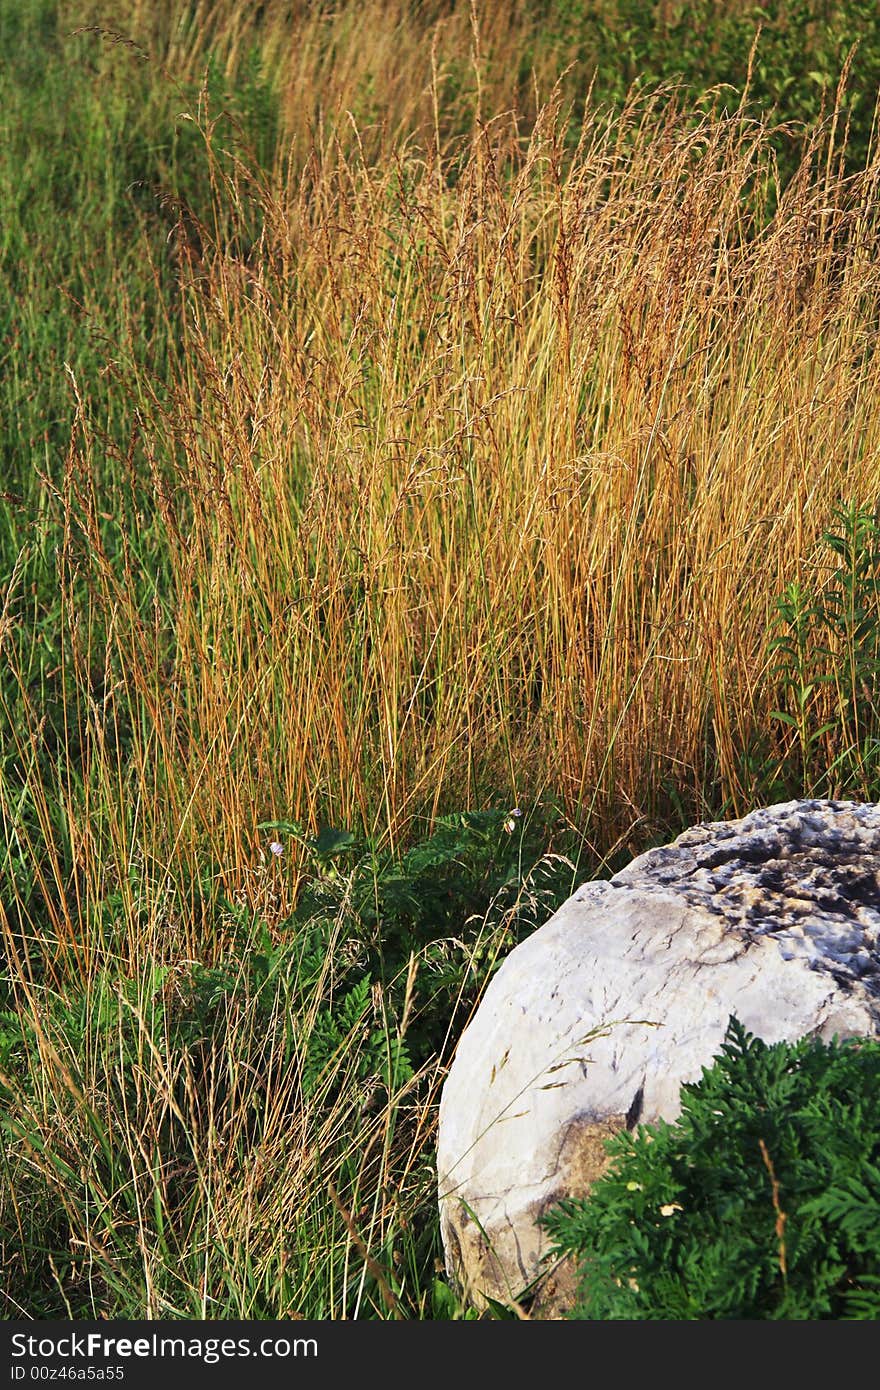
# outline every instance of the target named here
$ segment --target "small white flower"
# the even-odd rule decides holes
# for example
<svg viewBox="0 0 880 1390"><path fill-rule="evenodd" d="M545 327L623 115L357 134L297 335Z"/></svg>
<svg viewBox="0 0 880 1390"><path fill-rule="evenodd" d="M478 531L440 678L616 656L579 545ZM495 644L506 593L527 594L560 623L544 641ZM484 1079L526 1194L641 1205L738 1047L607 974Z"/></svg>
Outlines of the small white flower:
<svg viewBox="0 0 880 1390"><path fill-rule="evenodd" d="M269 844L270 851L274 856L278 857L282 855L284 851L283 846L280 842L274 841Z"/></svg>

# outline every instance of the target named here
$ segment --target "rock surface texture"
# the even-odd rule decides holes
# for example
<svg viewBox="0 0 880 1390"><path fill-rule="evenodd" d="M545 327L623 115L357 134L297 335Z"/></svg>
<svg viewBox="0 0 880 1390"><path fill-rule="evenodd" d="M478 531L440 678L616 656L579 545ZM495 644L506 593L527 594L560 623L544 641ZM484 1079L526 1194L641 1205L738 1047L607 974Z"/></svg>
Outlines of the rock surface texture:
<svg viewBox="0 0 880 1390"><path fill-rule="evenodd" d="M648 851L611 879L583 885L550 920L504 960L460 1042L441 1099L438 1148L441 1224L449 1276L471 1301L515 1298L531 1287L538 1316L560 1316L573 1290L573 1270L546 1268L547 1239L536 1222L560 1196L583 1196L607 1164L603 1140L622 1127L677 1117L681 1083L696 1080L718 1052L731 1014L767 1042L818 1036L880 1036L880 805L822 801L796 801L756 811L740 821L695 826L668 846Z"/></svg>

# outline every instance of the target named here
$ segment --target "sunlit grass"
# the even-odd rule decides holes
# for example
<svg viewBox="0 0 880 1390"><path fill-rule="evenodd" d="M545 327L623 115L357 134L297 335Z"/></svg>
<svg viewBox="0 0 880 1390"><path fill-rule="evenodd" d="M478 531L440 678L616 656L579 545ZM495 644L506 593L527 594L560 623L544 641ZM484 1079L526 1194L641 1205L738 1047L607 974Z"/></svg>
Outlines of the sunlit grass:
<svg viewBox="0 0 880 1390"><path fill-rule="evenodd" d="M52 119L19 72L2 79L7 205L5 473L0 509L0 926L5 954L0 1006L4 1290L13 1316L432 1317L437 1239L432 1150L436 1097L450 1050L493 961L516 937L503 912L421 944L375 989L305 1087L364 956L365 929L349 905L355 878L309 861L306 837L328 824L368 838L380 902L384 854L402 853L451 809L524 807L549 847L580 848L579 874L599 871L701 816L743 812L780 789L875 795L873 763L850 760L830 786L831 734L810 742L814 762L792 771L770 645L778 597L792 580L822 581L823 539L840 499L877 499L878 164L843 173L843 124L832 119L807 142L799 174L781 186L771 119L667 90L569 122L558 50L538 43L529 7L419 10L378 0L358 7L189 5L23 6L18 19L57 87ZM447 1022L404 1080L393 1061L431 1003L433 972L449 957ZM334 886L316 967L295 912L314 876ZM553 906L524 859L510 870L535 922ZM835 699L831 685L816 694L815 728ZM291 842L264 828L281 821L305 827Z"/></svg>

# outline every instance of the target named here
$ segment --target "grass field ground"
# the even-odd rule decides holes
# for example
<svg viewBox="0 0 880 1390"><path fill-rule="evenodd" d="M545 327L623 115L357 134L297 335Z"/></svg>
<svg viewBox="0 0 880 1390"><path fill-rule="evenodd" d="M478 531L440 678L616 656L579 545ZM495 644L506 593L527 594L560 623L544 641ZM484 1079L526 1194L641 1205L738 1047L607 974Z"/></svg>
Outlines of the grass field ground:
<svg viewBox="0 0 880 1390"><path fill-rule="evenodd" d="M440 1272L432 1155L437 1093L454 1041L497 959L573 888L693 822L801 794L877 799L878 763L878 178L873 122L880 44L864 4L766 6L762 35L747 4L698 7L684 46L680 7L618 4L232 4L1 0L2 472L0 476L0 1156L0 1239L7 1317L447 1317L461 1313Z"/></svg>

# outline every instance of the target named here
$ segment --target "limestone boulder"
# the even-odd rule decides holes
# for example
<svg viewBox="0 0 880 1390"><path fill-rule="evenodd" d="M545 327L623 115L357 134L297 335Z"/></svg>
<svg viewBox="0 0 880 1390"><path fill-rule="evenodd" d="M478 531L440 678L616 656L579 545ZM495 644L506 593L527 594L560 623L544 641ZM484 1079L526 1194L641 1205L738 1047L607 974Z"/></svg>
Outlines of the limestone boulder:
<svg viewBox="0 0 880 1390"><path fill-rule="evenodd" d="M441 1096L437 1153L441 1224L448 1276L478 1306L487 1296L507 1301L530 1291L539 1316L560 1316L573 1293L573 1270L546 1266L548 1243L538 1218L562 1196L584 1196L607 1164L604 1140L623 1127L677 1117L681 1083L697 1080L719 1051L731 1015L764 1041L880 1035L880 806L847 802L796 801L756 811L741 820L695 826L670 845L644 853L613 878L584 885L500 966L459 1044Z"/></svg>

